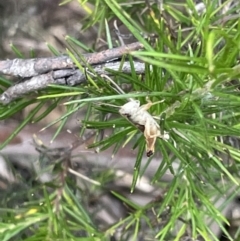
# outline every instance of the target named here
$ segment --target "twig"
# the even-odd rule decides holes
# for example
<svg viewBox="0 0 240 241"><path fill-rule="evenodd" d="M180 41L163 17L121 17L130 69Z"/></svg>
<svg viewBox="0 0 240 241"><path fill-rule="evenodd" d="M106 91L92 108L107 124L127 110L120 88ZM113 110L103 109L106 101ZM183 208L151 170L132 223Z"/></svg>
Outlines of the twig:
<svg viewBox="0 0 240 241"><path fill-rule="evenodd" d="M86 77L85 73L81 72L80 70L72 69L63 69L61 70L55 70L48 73L35 76L24 81L14 85L8 88L0 97L0 103L4 104L4 105L8 104L16 99L33 92L44 89L51 84L64 85L74 86L86 82ZM125 62L121 67L121 61L111 62L99 65L92 66L94 73L100 75L104 74L107 75L112 75L106 70L108 69L112 70L117 71L121 68L122 73L127 73L125 74L131 73L131 67L130 62ZM145 72L145 67L144 63L138 62L134 62L134 66L136 74L141 74Z"/></svg>
<svg viewBox="0 0 240 241"><path fill-rule="evenodd" d="M58 57L43 58L31 59L19 59L0 61L0 74L9 75L22 78L22 80L9 88L0 96L0 103L5 105L8 104L14 100L32 92L44 89L50 84L65 85L73 86L85 82L86 78L85 74L78 70L72 60L67 56L62 56ZM120 67L120 61L110 62L132 51L135 51L143 48L143 44L136 42L131 44L111 49L106 50L96 53L87 54L77 57L80 63L84 66L89 66L90 64L95 74L109 74L106 68L117 71ZM123 73L131 73L131 67L129 62L126 62L121 69ZM144 64L137 62L135 67L137 73L144 73Z"/></svg>
<svg viewBox="0 0 240 241"><path fill-rule="evenodd" d="M62 56L58 57L43 58L27 59L16 59L12 60L0 61L0 74L9 75L23 78L27 78L31 77L50 72L50 71L64 69L75 68L75 65L71 59L67 56ZM92 65L104 63L113 59L119 58L125 54L129 53L129 52L138 50L143 48L143 44L136 42L131 44L111 49L106 50L96 53L84 54L81 56L77 57L80 63L83 65L89 64Z"/></svg>

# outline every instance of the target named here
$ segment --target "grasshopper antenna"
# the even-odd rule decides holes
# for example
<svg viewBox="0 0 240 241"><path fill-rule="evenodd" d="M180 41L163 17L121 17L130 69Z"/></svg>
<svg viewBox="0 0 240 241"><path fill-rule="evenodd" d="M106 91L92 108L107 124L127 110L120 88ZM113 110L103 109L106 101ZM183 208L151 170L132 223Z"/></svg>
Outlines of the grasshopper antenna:
<svg viewBox="0 0 240 241"><path fill-rule="evenodd" d="M126 94L120 87L120 86L115 83L110 77L104 74L103 74L100 76L106 79L113 85L114 85L115 88L112 88L119 94ZM130 101L134 100L131 98L126 99L129 101Z"/></svg>
<svg viewBox="0 0 240 241"><path fill-rule="evenodd" d="M123 46L125 45L123 38L123 36L119 30L118 25L117 27L117 22L118 21L114 20L113 25L115 29L114 28L116 35L117 33L117 36L122 47ZM126 38L125 35L124 37ZM130 37L129 35L128 38Z"/></svg>

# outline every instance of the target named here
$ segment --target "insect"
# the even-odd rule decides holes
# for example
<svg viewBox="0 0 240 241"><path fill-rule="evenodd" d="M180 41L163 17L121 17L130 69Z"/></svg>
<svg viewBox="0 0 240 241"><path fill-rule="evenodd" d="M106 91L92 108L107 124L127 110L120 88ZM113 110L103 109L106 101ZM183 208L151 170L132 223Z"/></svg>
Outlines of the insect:
<svg viewBox="0 0 240 241"><path fill-rule="evenodd" d="M135 126L141 131L143 132L146 142L146 153L148 157L152 156L154 153L155 149L155 145L157 138L161 138L165 140L169 140L169 136L166 132L162 134L159 125L153 117L147 110L154 104L158 103L160 102L151 103L153 102L148 101L148 103L144 105L140 106L140 101L132 99L130 99L130 101L125 104L120 108L119 113Z"/></svg>
<svg viewBox="0 0 240 241"><path fill-rule="evenodd" d="M147 100L148 103L144 105L140 106L140 101L136 100L130 97L127 103L120 107L119 112L119 113L135 126L142 132L143 132L146 142L146 151L147 157L149 157L153 155L155 151L155 145L157 138L161 138L165 140L169 140L169 134L166 132L162 132L159 125L153 117L147 110L153 105L163 102L164 100L153 103L151 101ZM125 94L123 90L110 78L106 75L102 75L100 76L104 77L112 83L116 88L113 88L120 94Z"/></svg>

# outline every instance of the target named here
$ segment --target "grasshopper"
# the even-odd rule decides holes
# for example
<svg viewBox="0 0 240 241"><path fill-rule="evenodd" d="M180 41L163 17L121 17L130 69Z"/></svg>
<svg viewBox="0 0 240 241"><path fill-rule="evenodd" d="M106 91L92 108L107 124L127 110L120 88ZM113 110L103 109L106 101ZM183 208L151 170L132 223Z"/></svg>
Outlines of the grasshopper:
<svg viewBox="0 0 240 241"><path fill-rule="evenodd" d="M169 134L165 132L162 132L159 125L153 117L147 110L153 105L163 102L164 100L153 103L147 99L148 103L147 104L140 106L140 101L136 100L130 97L127 103L120 107L119 112L119 113L135 126L142 132L143 132L146 142L146 153L147 157L149 157L153 155L155 151L155 145L157 138L161 138L164 140L168 140L169 138ZM102 77L104 77L108 79L116 88L115 90L120 94L125 94L123 90L112 80L107 76L106 75L102 75Z"/></svg>
<svg viewBox="0 0 240 241"><path fill-rule="evenodd" d="M149 101L148 102L147 104L140 106L140 102L138 100L130 99L130 101L125 104L120 108L119 113L135 126L142 132L143 132L146 142L146 151L147 157L153 156L155 149L156 138L161 138L165 140L169 140L169 136L166 132L162 134L159 125L153 117L147 110L153 105L164 101L161 101L153 103Z"/></svg>

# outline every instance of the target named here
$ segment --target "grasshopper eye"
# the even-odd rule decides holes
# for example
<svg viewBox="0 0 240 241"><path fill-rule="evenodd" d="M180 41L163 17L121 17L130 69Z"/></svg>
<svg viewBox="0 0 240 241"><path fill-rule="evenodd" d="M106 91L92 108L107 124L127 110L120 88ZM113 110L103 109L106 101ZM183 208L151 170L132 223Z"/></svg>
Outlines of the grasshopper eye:
<svg viewBox="0 0 240 241"><path fill-rule="evenodd" d="M130 114L126 113L122 114L127 118L129 119L131 116Z"/></svg>
<svg viewBox="0 0 240 241"><path fill-rule="evenodd" d="M120 114L125 117L129 119L131 116L129 113L121 111L119 111Z"/></svg>

